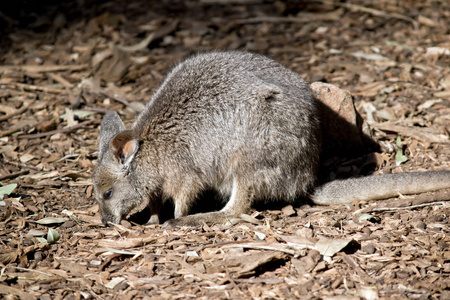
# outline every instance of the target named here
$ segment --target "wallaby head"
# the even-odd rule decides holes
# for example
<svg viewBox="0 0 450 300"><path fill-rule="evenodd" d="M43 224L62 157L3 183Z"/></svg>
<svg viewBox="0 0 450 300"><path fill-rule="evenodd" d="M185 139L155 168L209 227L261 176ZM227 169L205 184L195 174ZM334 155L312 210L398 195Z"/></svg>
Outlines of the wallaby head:
<svg viewBox="0 0 450 300"><path fill-rule="evenodd" d="M139 143L133 136L131 130L126 130L120 118L116 112L108 112L105 116L101 124L99 148L98 162L94 169L93 176L94 189L96 198L101 212L102 221L105 225L109 222L115 223L119 223L135 206L139 205L139 197L137 192L131 183L129 177L131 164L139 148Z"/></svg>

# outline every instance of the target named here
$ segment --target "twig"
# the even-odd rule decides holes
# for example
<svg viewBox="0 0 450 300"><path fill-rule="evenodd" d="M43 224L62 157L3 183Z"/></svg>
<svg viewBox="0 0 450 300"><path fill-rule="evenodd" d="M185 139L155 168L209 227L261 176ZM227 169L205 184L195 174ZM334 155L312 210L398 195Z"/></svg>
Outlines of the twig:
<svg viewBox="0 0 450 300"><path fill-rule="evenodd" d="M88 68L88 64L83 64L81 65L8 65L0 66L0 72L11 70L15 70L20 71L37 73L44 72L70 71L77 71Z"/></svg>
<svg viewBox="0 0 450 300"><path fill-rule="evenodd" d="M433 143L443 143L448 144L450 143L450 139L446 136L442 134L437 133L433 130L429 128L411 127L404 126L387 123L370 123L370 126L374 127L377 129L384 131L388 131L395 132L401 135L406 136L411 136L422 141Z"/></svg>
<svg viewBox="0 0 450 300"><path fill-rule="evenodd" d="M352 213L354 216L362 214L362 213L375 212L391 211L405 209L412 209L434 205L444 205L444 202L450 201L450 190L444 188L444 190L431 193L420 194L412 197L394 199L394 204L392 200L387 200L381 201L374 207L369 207L358 210Z"/></svg>
<svg viewBox="0 0 450 300"><path fill-rule="evenodd" d="M246 24L261 23L265 22L272 23L306 23L309 21L302 18L292 17L270 17L265 16L261 17L257 17L237 20L233 23L238 24Z"/></svg>
<svg viewBox="0 0 450 300"><path fill-rule="evenodd" d="M164 26L151 33L145 38L140 42L137 44L129 46L117 45L116 48L121 51L126 52L133 52L145 49L152 41L160 39L170 34L176 30L179 22L177 19L169 24L167 24Z"/></svg>
<svg viewBox="0 0 450 300"><path fill-rule="evenodd" d="M38 124L38 122L34 122L30 124L24 124L21 126L14 128L14 127L10 129L4 131L0 131L0 137L8 136L16 132L23 130L21 129L27 126L34 127Z"/></svg>
<svg viewBox="0 0 450 300"><path fill-rule="evenodd" d="M65 79L60 75L55 73L48 73L47 76L61 84L66 88L68 88L70 89L74 87L74 85Z"/></svg>
<svg viewBox="0 0 450 300"><path fill-rule="evenodd" d="M37 167L14 162L6 161L5 163L9 164L10 165L16 166L17 167L31 169L37 171L42 171L45 169Z"/></svg>
<svg viewBox="0 0 450 300"><path fill-rule="evenodd" d="M51 88L36 86L37 85L32 85L20 83L2 83L4 84L0 84L0 88L9 87L17 89L20 89L34 91L39 91L49 93L53 93L58 94L62 93L66 93L69 91L62 89Z"/></svg>
<svg viewBox="0 0 450 300"><path fill-rule="evenodd" d="M53 135L59 133L66 133L74 131L82 128L85 126L95 121L93 120L89 120L70 127L58 129L51 131L40 133L35 134L21 135L17 137L20 139L32 139L44 137Z"/></svg>
<svg viewBox="0 0 450 300"><path fill-rule="evenodd" d="M14 112L10 114L5 115L0 117L0 122L7 120L14 116L24 113L36 100L37 99L36 97L27 105L25 105L19 109Z"/></svg>
<svg viewBox="0 0 450 300"><path fill-rule="evenodd" d="M328 13L323 13L319 14L315 13L302 13L295 17L274 17L266 16L243 19L240 19L232 21L232 25L236 25L247 24L268 22L269 23L309 23L313 21L325 21L330 20L328 21L338 20L341 13L343 13L343 9L339 9Z"/></svg>
<svg viewBox="0 0 450 300"><path fill-rule="evenodd" d="M102 95L108 98L112 99L117 102L118 102L134 110L128 101L128 100L120 98L115 96L111 93L109 93L103 89L99 91Z"/></svg>
<svg viewBox="0 0 450 300"><path fill-rule="evenodd" d="M14 268L18 270L32 272L38 273L49 276L53 277L55 276L59 276L54 274L53 274L40 271L32 269L25 268L13 266L8 266L8 268Z"/></svg>
<svg viewBox="0 0 450 300"><path fill-rule="evenodd" d="M440 201L436 202L426 203L409 206L403 207L377 207L370 210L371 211L376 212L391 211L409 209L413 209L418 208L435 205L445 205L444 201Z"/></svg>
<svg viewBox="0 0 450 300"><path fill-rule="evenodd" d="M13 19L2 12L0 10L0 19L2 19L11 25L17 25L20 23L14 19Z"/></svg>
<svg viewBox="0 0 450 300"><path fill-rule="evenodd" d="M0 176L0 181L8 179L10 179L18 177L22 175L28 174L29 172L29 170L24 170L17 172L2 176Z"/></svg>
<svg viewBox="0 0 450 300"><path fill-rule="evenodd" d="M13 128L8 130L2 131L0 131L0 137L3 137L8 136L16 132L20 131L20 128Z"/></svg>
<svg viewBox="0 0 450 300"><path fill-rule="evenodd" d="M342 2L328 1L324 1L322 0L322 2L330 4L330 3L339 6L347 8L352 10L359 11L371 14L375 16L399 19L412 23L415 29L419 28L418 22L411 18L401 14L395 13L386 12L381 10L376 9L362 6L354 4Z"/></svg>

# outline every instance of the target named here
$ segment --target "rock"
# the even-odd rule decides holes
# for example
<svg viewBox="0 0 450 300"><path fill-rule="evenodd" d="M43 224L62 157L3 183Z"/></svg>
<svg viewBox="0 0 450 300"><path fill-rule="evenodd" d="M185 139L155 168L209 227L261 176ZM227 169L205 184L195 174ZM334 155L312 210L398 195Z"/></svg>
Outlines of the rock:
<svg viewBox="0 0 450 300"><path fill-rule="evenodd" d="M343 157L354 157L363 155L378 150L378 144L372 139L370 127L362 118L357 111L354 105L354 100L349 92L330 84L320 82L316 82L311 85L314 95L319 102L323 144L322 152L322 161L336 156Z"/></svg>

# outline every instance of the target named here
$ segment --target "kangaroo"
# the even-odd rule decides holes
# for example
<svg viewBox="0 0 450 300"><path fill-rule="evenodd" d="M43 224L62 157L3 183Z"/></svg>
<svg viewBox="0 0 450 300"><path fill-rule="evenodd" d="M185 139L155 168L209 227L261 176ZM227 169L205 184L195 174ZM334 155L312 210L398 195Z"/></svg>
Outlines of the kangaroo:
<svg viewBox="0 0 450 300"><path fill-rule="evenodd" d="M435 171L419 173L388 174L334 181L316 187L316 180L321 150L321 138L317 104L309 85L297 74L273 60L263 56L246 52L231 51L199 54L180 63L170 72L130 128L126 129L117 113L108 111L101 123L98 160L93 172L94 191L100 210L103 224L118 223L137 207L149 206L151 214L149 223L159 223L159 215L162 204L166 199L174 199L174 218L167 225L194 225L203 223L220 223L229 218L249 212L256 201L284 201L291 204L299 199L308 198L317 204L325 205L386 198L402 194L413 194L450 187L450 171ZM227 202L220 211L188 215L190 208L200 193L209 189L216 190Z"/></svg>

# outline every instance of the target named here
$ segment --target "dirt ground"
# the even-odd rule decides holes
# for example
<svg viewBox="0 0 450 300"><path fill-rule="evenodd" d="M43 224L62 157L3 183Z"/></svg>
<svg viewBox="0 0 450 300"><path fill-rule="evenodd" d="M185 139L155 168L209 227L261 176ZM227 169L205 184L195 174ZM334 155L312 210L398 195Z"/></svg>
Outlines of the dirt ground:
<svg viewBox="0 0 450 300"><path fill-rule="evenodd" d="M382 152L349 159L337 157L325 161L330 178L355 175L367 164L376 164L376 173L439 170L450 170L450 4L447 0L313 1L213 0L183 1L167 0L63 1L48 0L2 4L0 15L0 185L18 184L11 193L0 200L0 297L7 299L388 299L450 299L450 265L449 190L376 202L359 202L351 205L260 208L246 218L212 226L162 229L160 225L140 225L130 220L113 227L102 227L90 177L96 160L99 125L106 110L116 110L128 126L170 69L182 59L201 51L224 49L248 50L269 56L297 72L309 82L327 82L352 92L358 110L369 123Z"/></svg>

